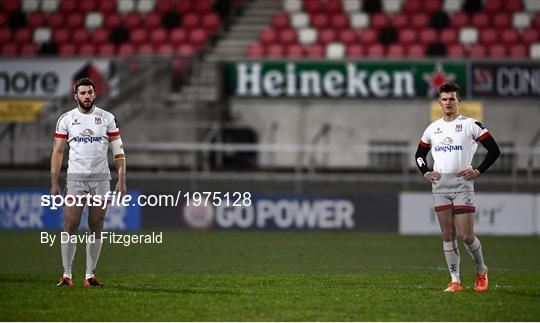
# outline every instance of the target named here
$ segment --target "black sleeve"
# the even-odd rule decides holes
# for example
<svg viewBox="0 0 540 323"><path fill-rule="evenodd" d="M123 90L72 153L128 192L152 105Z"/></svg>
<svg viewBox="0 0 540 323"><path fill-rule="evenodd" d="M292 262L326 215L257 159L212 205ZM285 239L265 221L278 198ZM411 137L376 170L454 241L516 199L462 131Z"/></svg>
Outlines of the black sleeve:
<svg viewBox="0 0 540 323"><path fill-rule="evenodd" d="M480 173L483 173L496 161L500 154L500 150L497 144L494 139L491 135L488 135L488 136L479 142L487 149L487 153L483 161L482 162L477 168Z"/></svg>
<svg viewBox="0 0 540 323"><path fill-rule="evenodd" d="M427 161L426 159L427 155L430 150L430 147L423 146L422 144L419 144L417 150L415 154L415 160L416 164L420 171L424 174L429 171L430 171L427 165Z"/></svg>

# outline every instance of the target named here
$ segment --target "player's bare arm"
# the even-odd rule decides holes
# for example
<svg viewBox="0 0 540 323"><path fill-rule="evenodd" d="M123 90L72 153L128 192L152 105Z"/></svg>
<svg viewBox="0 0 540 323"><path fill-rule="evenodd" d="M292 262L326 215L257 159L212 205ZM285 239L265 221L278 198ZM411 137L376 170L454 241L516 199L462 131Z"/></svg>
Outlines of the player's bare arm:
<svg viewBox="0 0 540 323"><path fill-rule="evenodd" d="M60 187L58 181L59 176L61 168L63 157L65 144L67 139L63 138L54 137L53 146L51 157L51 195L57 195L60 191Z"/></svg>
<svg viewBox="0 0 540 323"><path fill-rule="evenodd" d="M115 162L115 164L118 174L118 181L115 187L115 191L120 193L121 195L125 195L127 191L126 182L126 159L121 138L119 134L118 136L113 136L109 138L110 146L111 146Z"/></svg>

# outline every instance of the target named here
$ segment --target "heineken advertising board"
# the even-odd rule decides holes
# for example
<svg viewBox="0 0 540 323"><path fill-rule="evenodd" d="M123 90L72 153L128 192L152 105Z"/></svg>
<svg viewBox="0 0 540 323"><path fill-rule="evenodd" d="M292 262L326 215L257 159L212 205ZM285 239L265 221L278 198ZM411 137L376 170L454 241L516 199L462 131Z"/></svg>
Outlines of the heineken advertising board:
<svg viewBox="0 0 540 323"><path fill-rule="evenodd" d="M322 97L345 98L394 98L433 97L436 93L436 89L445 82L454 80L462 89L462 93L467 93L467 65L462 62L443 63L439 62L388 62L384 61L374 62L323 62L261 61L259 62L231 62L225 64L226 83L228 94L240 97Z"/></svg>

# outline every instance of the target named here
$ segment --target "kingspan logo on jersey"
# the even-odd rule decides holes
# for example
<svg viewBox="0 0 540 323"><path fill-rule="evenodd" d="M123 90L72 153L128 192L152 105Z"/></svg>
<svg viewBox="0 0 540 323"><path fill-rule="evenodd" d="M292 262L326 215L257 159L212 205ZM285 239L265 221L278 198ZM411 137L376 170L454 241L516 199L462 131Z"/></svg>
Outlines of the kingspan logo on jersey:
<svg viewBox="0 0 540 323"><path fill-rule="evenodd" d="M73 140L77 142L86 143L101 142L102 138L100 137L96 137L94 136L95 134L93 130L89 129L84 129L80 134L80 136L74 137Z"/></svg>
<svg viewBox="0 0 540 323"><path fill-rule="evenodd" d="M454 141L451 137L446 137L440 142L441 143L433 148L437 152L445 152L458 151L462 151L464 146L460 145L453 145Z"/></svg>

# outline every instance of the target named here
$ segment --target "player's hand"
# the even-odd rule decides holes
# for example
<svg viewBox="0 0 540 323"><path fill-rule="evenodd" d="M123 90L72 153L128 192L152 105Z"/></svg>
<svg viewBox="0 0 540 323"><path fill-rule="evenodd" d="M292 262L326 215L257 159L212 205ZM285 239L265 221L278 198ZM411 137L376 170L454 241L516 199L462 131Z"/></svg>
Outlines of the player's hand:
<svg viewBox="0 0 540 323"><path fill-rule="evenodd" d="M480 172L476 169L474 169L471 167L468 168L461 171L457 174L458 177L462 177L466 180L470 180L478 178L480 176Z"/></svg>
<svg viewBox="0 0 540 323"><path fill-rule="evenodd" d="M429 171L425 173L424 176L429 183L433 184L438 180L442 177L441 176L438 172L434 171Z"/></svg>
<svg viewBox="0 0 540 323"><path fill-rule="evenodd" d="M60 193L60 187L58 183L55 183L51 185L51 190L50 192L51 196L59 195Z"/></svg>
<svg viewBox="0 0 540 323"><path fill-rule="evenodd" d="M127 191L126 185L125 182L121 181L118 181L116 185L115 190L117 192L122 196L125 196Z"/></svg>

